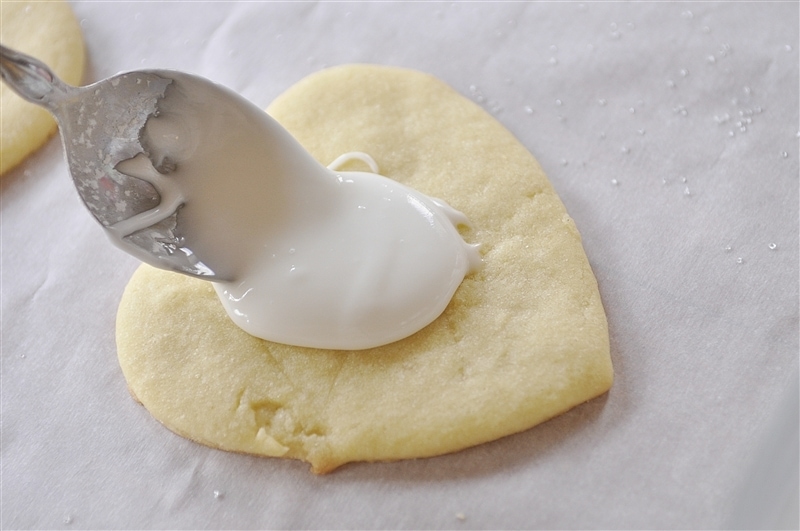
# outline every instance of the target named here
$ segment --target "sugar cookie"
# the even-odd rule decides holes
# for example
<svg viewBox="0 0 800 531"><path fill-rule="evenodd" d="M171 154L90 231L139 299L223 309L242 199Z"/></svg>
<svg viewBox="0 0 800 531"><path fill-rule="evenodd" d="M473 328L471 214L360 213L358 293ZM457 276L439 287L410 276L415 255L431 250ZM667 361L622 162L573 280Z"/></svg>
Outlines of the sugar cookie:
<svg viewBox="0 0 800 531"><path fill-rule="evenodd" d="M482 109L431 76L409 70L353 64L324 71L303 80L276 100L268 110L323 164L348 151L368 152L380 165L381 173L447 202L468 216L475 227L465 235L470 242L481 242L485 268L465 279L445 312L430 325L407 339L365 351L327 351L284 346L250 337L228 319L210 283L141 265L124 292L116 321L119 361L132 393L168 428L192 440L225 450L306 460L321 474L348 462L404 459L444 454L525 430L607 391L613 379L606 319L595 280L575 226L535 159L512 135Z"/></svg>
<svg viewBox="0 0 800 531"><path fill-rule="evenodd" d="M83 39L79 25L68 3L61 0L43 1L0 1L0 31L2 35L2 44L40 60L51 68L55 74L65 82L74 85L80 84L84 72L85 56ZM28 155L40 147L56 131L56 122L47 110L25 101L4 83L0 83L0 108L2 112L0 123L0 175L18 164Z"/></svg>

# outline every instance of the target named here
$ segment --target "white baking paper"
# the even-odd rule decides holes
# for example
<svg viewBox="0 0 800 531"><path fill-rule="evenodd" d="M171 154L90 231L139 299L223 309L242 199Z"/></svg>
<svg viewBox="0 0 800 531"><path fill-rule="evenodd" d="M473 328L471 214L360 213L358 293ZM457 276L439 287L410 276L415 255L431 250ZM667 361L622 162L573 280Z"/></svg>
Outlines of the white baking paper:
<svg viewBox="0 0 800 531"><path fill-rule="evenodd" d="M119 297L138 262L112 246L80 201L70 181L57 137L0 181L0 279L2 286L2 528L692 528L797 526L798 219L798 3L792 2L607 3L552 2L465 3L79 2L71 3L84 31L89 57L88 83L124 70L158 67L192 71L228 86L262 106L306 75L330 65L361 62L408 67L434 74L487 109L537 157L578 226L608 314L616 382L609 393L531 430L452 455L394 463L350 464L327 476L315 477L304 463L223 453L174 436L131 399L115 357L114 322Z"/></svg>

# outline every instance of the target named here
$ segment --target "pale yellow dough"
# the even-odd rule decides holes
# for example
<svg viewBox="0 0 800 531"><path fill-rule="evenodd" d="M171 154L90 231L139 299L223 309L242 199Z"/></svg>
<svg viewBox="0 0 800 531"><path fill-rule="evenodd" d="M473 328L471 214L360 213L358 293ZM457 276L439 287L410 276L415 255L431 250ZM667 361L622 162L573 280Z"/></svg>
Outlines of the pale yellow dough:
<svg viewBox="0 0 800 531"><path fill-rule="evenodd" d="M483 110L431 76L398 68L352 65L319 72L292 87L267 110L324 164L345 152L362 151L374 156L383 174L446 201L469 217L475 227L464 235L469 242L481 242L485 269L466 278L443 315L422 331L402 341L372 350L351 352L304 349L266 342L246 334L229 320L209 283L143 266L134 274L123 296L117 319L117 339L120 363L131 390L156 418L175 432L201 443L226 450L307 460L319 474L351 461L395 460L444 454L525 430L609 390L613 379L606 319L595 280L582 247L579 232L536 161L514 137Z"/></svg>
<svg viewBox="0 0 800 531"><path fill-rule="evenodd" d="M84 42L79 25L68 3L62 0L22 1L2 0L0 4L0 43L6 46L34 57L49 66L58 77L68 84L77 85L82 81L85 62ZM0 83L0 175L19 164L24 158L42 145L56 130L56 122L47 110L23 100L4 83Z"/></svg>

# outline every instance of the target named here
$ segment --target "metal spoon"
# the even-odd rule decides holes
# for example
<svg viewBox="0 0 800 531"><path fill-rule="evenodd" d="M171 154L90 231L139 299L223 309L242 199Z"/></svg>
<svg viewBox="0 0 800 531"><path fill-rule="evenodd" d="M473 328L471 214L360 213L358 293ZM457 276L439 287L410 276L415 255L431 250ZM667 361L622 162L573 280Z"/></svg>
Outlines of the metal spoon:
<svg viewBox="0 0 800 531"><path fill-rule="evenodd" d="M180 210L183 205L181 194L171 193L169 175L175 168L174 162L162 156L158 160L148 147L143 131L149 117L158 115L162 100L173 96L167 95L167 87L192 83L194 77L187 74L158 70L123 73L85 87L73 87L62 82L46 65L34 58L0 45L0 74L3 80L24 99L47 109L57 120L70 173L80 197L96 220L104 227L114 243L139 259L153 266L212 281L226 280L227 272L218 270L194 252L181 225ZM144 180L118 171L118 164L142 155L147 156L158 173L155 179ZM130 223L142 219L153 222L142 229L142 223Z"/></svg>

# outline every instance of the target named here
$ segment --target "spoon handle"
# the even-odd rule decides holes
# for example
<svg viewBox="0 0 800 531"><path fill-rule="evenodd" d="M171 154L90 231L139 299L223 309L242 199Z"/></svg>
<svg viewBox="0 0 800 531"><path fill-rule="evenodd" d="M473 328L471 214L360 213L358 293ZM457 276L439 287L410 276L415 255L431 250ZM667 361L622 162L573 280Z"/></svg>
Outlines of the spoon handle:
<svg viewBox="0 0 800 531"><path fill-rule="evenodd" d="M4 46L0 44L0 77L18 94L24 99L30 102L46 108L52 112L56 107L56 103L66 97L73 88L60 80L45 64L34 58Z"/></svg>

